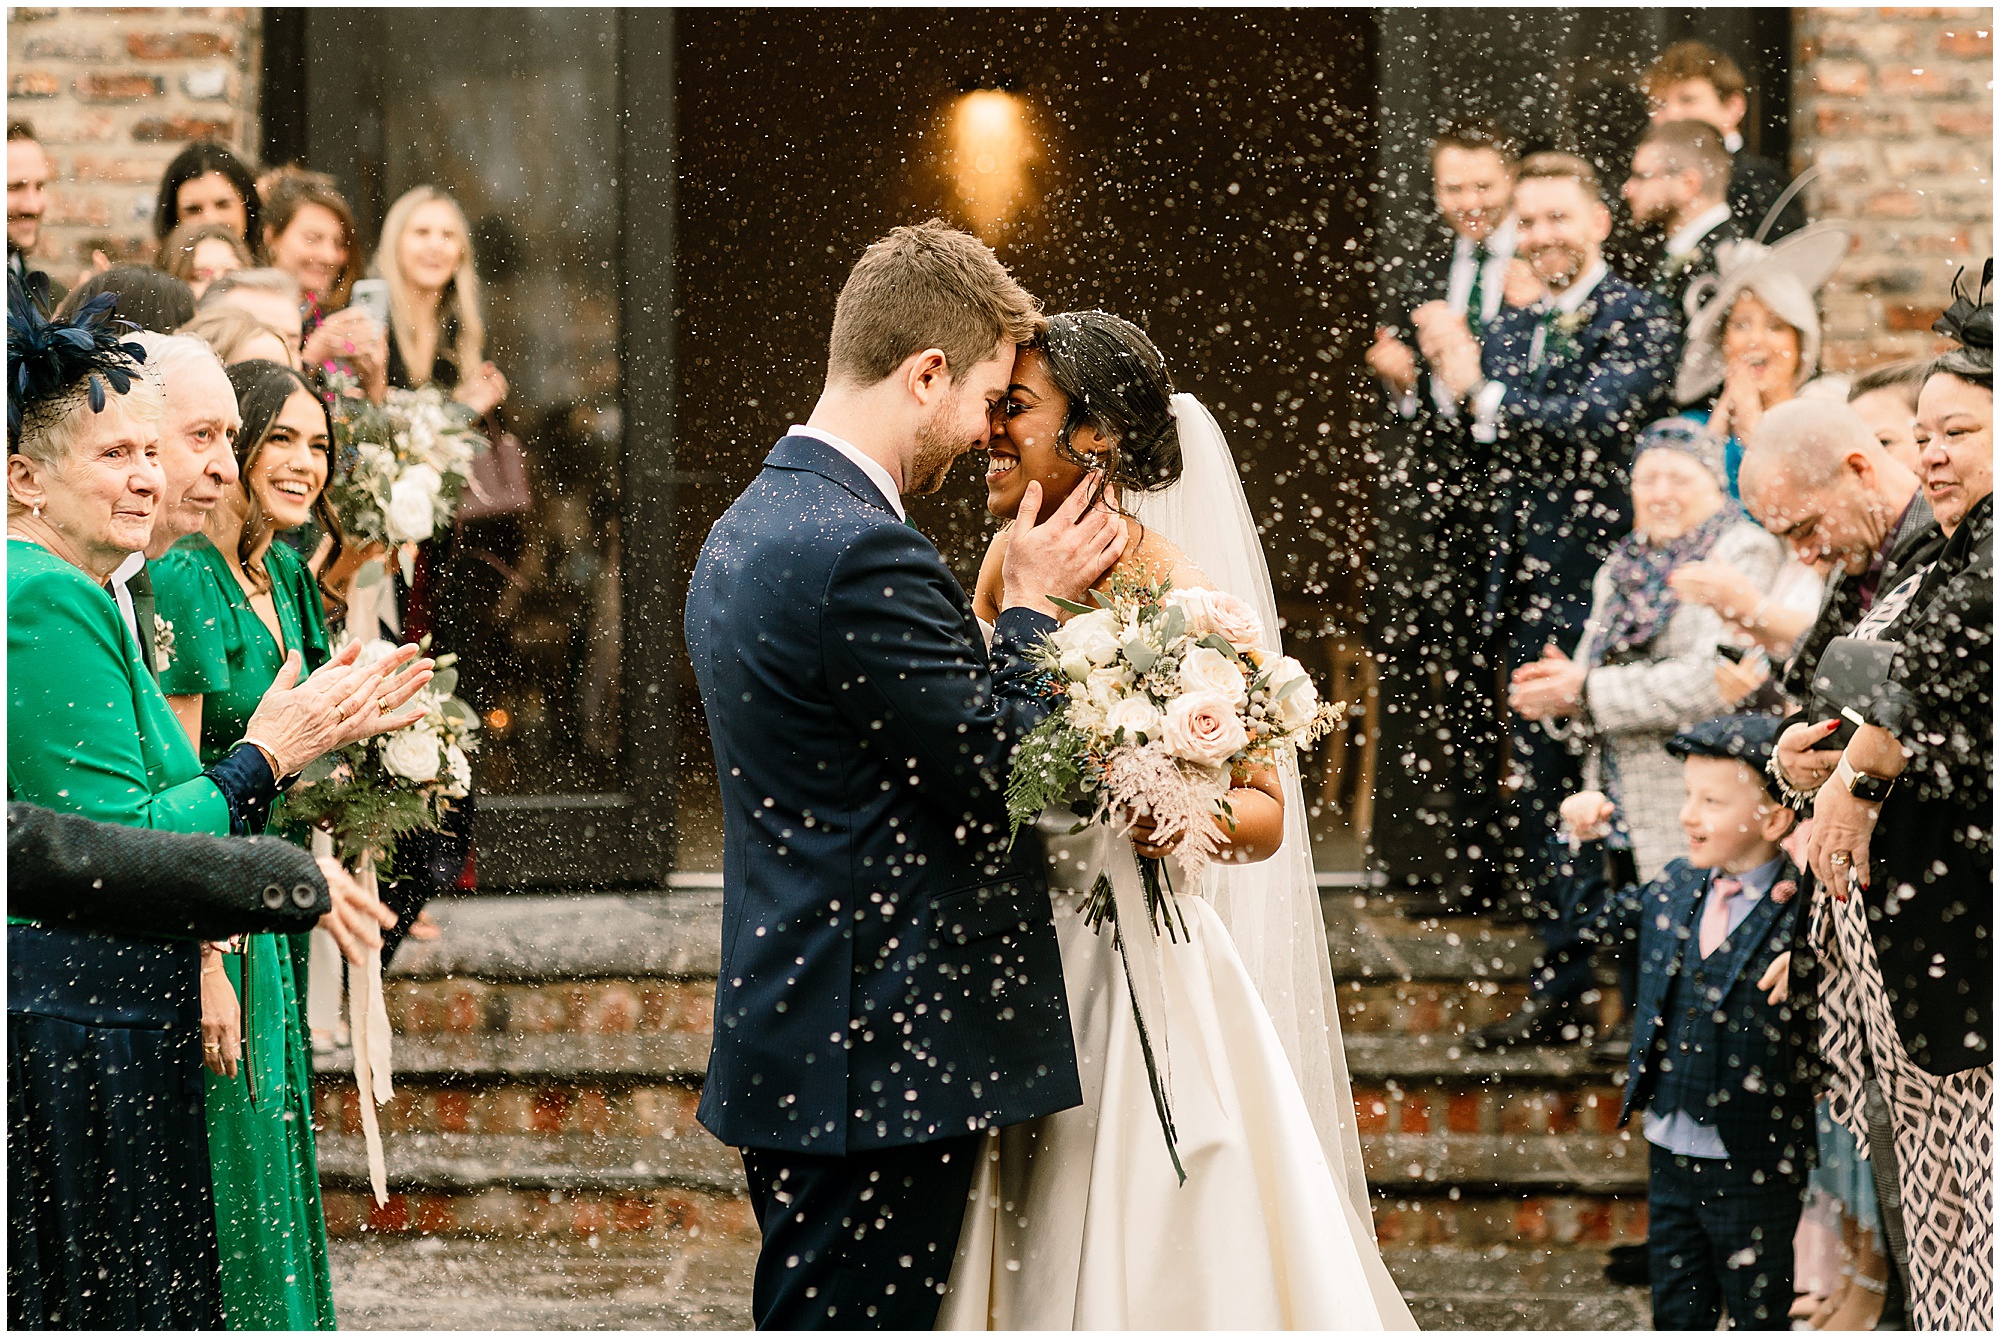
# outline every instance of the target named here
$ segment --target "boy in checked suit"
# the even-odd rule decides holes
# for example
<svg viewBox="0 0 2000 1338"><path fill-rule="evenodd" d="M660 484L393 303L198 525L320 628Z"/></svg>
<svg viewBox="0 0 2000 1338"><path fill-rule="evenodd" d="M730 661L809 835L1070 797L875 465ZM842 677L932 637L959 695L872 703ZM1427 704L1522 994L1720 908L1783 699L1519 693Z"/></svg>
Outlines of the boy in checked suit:
<svg viewBox="0 0 2000 1338"><path fill-rule="evenodd" d="M1594 934L1636 938L1640 963L1634 1038L1620 1123L1639 1117L1650 1148L1649 1245L1655 1328L1711 1331L1726 1311L1733 1328L1782 1328L1793 1298L1793 1242L1815 1133L1812 1093L1794 1077L1803 1036L1786 1001L1792 924L1799 913L1799 871L1779 845L1796 823L1766 771L1779 722L1770 717L1742 715L1707 721L1675 736L1666 747L1685 762L1686 798L1681 815L1689 851L1648 884L1590 899ZM1600 792L1583 792L1564 802L1564 817L1579 840L1601 839L1611 807Z"/></svg>

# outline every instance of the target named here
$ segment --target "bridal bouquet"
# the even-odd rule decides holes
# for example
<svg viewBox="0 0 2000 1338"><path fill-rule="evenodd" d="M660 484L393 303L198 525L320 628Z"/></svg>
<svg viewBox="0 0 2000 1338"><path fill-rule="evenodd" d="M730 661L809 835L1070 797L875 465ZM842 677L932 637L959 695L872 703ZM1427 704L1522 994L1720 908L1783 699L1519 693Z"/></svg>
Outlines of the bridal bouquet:
<svg viewBox="0 0 2000 1338"><path fill-rule="evenodd" d="M1067 803L1087 822L1107 822L1125 834L1139 817L1150 817L1159 844L1179 838L1175 861L1190 880L1218 854L1224 838L1215 821L1234 826L1228 797L1234 773L1275 765L1282 752L1307 746L1336 726L1340 709L1323 703L1301 663L1264 651L1262 623L1246 605L1227 593L1201 587L1148 586L1115 581L1110 597L1093 590L1094 608L1056 600L1073 617L1031 651L1061 700L1052 714L1020 743L1006 795L1014 832L1051 804ZM1159 862L1141 860L1152 904Z"/></svg>
<svg viewBox="0 0 2000 1338"><path fill-rule="evenodd" d="M430 538L439 527L450 524L470 476L473 459L487 447L472 412L433 385L413 390L391 389L379 407L359 395L336 393L331 405L340 465L329 488L329 499L347 534L364 541L380 541L393 548Z"/></svg>
<svg viewBox="0 0 2000 1338"><path fill-rule="evenodd" d="M457 679L454 655L438 656L433 679L410 702L425 709L424 717L398 730L345 746L308 766L286 798L285 817L331 831L343 860L390 864L398 837L412 830L437 828L451 801L468 795L471 781L469 755L478 749L476 712L453 694ZM396 649L387 641L372 641L365 646L358 662L372 665Z"/></svg>
<svg viewBox="0 0 2000 1338"><path fill-rule="evenodd" d="M348 745L309 764L286 798L285 817L312 825L314 855L338 855L370 891L377 891L380 870L388 868L398 839L410 831L437 828L451 801L470 793L469 754L477 749L477 715L452 693L456 683L455 656L437 656L435 676L410 700L425 709L422 718L398 730ZM383 996L380 953L370 954L362 966L344 974L339 953L324 930L315 930L307 990L308 1019L313 1027L337 1031L343 974L347 976L351 1043L371 1185L377 1204L387 1203L386 1166L377 1111L393 1098L390 1028ZM365 645L358 661L372 665L393 652L392 643L376 640Z"/></svg>

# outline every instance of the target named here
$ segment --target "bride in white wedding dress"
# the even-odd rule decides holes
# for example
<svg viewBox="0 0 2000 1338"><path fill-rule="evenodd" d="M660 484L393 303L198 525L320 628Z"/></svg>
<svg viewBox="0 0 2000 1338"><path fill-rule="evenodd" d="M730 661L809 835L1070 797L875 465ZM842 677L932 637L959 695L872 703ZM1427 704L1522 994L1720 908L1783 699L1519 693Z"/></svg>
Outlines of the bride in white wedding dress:
<svg viewBox="0 0 2000 1338"><path fill-rule="evenodd" d="M1053 809L1039 822L1084 1095L1082 1106L987 1135L938 1327L973 1329L1408 1329L1416 1327L1376 1248L1297 770L1282 766L1283 834L1275 855L1256 864L1210 865L1196 888L1176 893L1187 934L1157 938L1142 924L1129 936L1130 974L1108 923L1094 930L1081 911L1100 870L1120 879L1133 867L1133 844L1100 824L1071 835L1075 817ZM1046 335L1019 356L987 480L989 510L1011 519L1030 480L1041 483L1049 509L1092 468L1102 468L1134 523L1122 572L1228 591L1260 614L1269 652L1280 648L1269 572L1220 426L1192 396L1172 394L1159 353L1136 326L1096 311L1052 317ZM1174 1156L1153 1096L1138 1023L1143 1016L1172 1115ZM997 546L981 576L974 607L989 622L999 605Z"/></svg>

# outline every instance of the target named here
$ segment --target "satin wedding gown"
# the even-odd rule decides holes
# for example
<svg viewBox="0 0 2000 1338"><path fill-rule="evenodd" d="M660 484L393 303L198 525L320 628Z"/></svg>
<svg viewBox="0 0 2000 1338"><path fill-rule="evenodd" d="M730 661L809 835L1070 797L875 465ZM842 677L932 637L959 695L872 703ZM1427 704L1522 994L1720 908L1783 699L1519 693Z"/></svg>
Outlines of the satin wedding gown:
<svg viewBox="0 0 2000 1338"><path fill-rule="evenodd" d="M1153 1101L1119 953L1082 915L1090 850L1100 828L1066 837L1074 817L1046 814L1039 827L1049 859L1051 894L1085 1099L1080 1107L987 1134L939 1323L947 1329L1414 1329L1412 1317L1380 1259L1364 1205L1357 1211L1340 1188L1273 1026L1216 912L1204 896L1180 896L1190 936L1163 944L1164 1026L1155 1026L1155 1045L1169 1079L1185 1185L1178 1182Z"/></svg>
<svg viewBox="0 0 2000 1338"><path fill-rule="evenodd" d="M1070 835L1077 820L1065 810L1045 813L1036 826L1044 851L1083 1093L1080 1107L986 1134L938 1327L948 1329L1415 1329L1415 1324L1375 1245L1296 767L1280 766L1286 797L1286 841L1262 864L1206 869L1197 887L1176 894L1187 934L1157 938L1138 916L1131 946L1144 958L1133 980L1107 923L1102 934L1085 921L1083 906L1100 868L1137 876L1129 844L1101 825ZM1176 487L1138 499L1139 520L1174 541L1215 586L1244 598L1265 622L1267 650L1281 651L1269 577L1235 468L1214 418L1188 395L1174 395L1185 466ZM1185 1183L1180 1183L1153 1098L1134 1008L1138 992L1171 1110Z"/></svg>

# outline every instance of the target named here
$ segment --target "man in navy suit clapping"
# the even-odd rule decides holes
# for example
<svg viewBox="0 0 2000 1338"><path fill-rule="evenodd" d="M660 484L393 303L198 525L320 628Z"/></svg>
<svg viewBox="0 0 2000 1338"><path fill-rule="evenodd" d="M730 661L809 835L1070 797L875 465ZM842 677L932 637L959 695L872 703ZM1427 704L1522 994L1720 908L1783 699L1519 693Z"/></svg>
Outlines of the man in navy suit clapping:
<svg viewBox="0 0 2000 1338"><path fill-rule="evenodd" d="M1077 601L1119 558L1126 530L1083 486L1038 525L1039 485L1030 483L1002 568L1005 592L990 655L966 596L929 540L904 519L903 496L937 491L955 458L987 443L992 413L1007 391L1017 346L1040 326L1036 305L981 242L936 222L896 229L856 263L835 306L826 388L806 423L793 426L707 537L689 591L684 628L712 739L724 807L724 908L712 1047L698 1118L719 1139L741 1150L763 1241L752 1304L759 1328L931 1328L946 1287L982 1132L1078 1105L1081 1093L1050 902L1038 858L1010 846L1005 791L1014 745L1051 707L1025 649L1057 624L1051 595Z"/></svg>
<svg viewBox="0 0 2000 1338"><path fill-rule="evenodd" d="M1507 739L1501 783L1464 796L1460 844L1475 880L1484 879L1492 903L1525 898L1540 917L1546 950L1537 1003L1476 1041L1502 1044L1576 1039L1575 999L1589 983L1587 956L1556 907L1547 855L1557 805L1578 780L1578 756L1539 724L1510 713L1501 727L1498 697L1538 685L1581 694L1582 670L1563 657L1580 636L1595 572L1630 525L1629 446L1640 429L1665 412L1678 354L1678 333L1667 304L1610 274L1600 252L1612 221L1593 168L1574 155L1543 152L1522 161L1515 197L1519 252L1546 288L1536 301L1502 311L1476 343L1462 320L1434 305L1412 314L1435 379L1466 408L1474 438L1493 445L1482 510L1491 519L1490 545L1469 691ZM1572 716L1588 720L1587 703L1577 701Z"/></svg>

